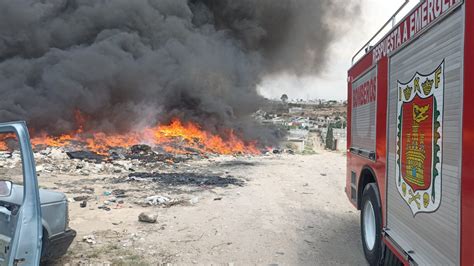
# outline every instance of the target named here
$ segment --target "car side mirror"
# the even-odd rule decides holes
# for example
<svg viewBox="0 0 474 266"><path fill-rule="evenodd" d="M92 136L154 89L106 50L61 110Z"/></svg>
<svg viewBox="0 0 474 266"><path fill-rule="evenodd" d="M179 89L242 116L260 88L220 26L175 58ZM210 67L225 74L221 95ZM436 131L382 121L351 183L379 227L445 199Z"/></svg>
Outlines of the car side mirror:
<svg viewBox="0 0 474 266"><path fill-rule="evenodd" d="M10 181L0 180L0 197L6 197L10 196L10 195L12 191L12 182Z"/></svg>

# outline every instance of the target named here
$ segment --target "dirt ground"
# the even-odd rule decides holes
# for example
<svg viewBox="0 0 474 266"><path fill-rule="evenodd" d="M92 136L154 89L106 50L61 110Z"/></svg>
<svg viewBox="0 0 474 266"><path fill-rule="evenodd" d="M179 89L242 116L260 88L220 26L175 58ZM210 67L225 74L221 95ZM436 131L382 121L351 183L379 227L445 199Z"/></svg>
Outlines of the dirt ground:
<svg viewBox="0 0 474 266"><path fill-rule="evenodd" d="M295 265L366 265L360 241L358 212L350 205L343 191L345 180L345 156L339 153L320 151L312 155L276 155L244 158L220 157L187 163L188 169L208 169L213 172L220 172L243 182L228 186L198 185L162 186L149 181L120 182L110 176L40 175L42 186L63 191L72 198L85 189L94 190L86 208L80 208L80 202L70 202L70 226L79 233L64 259L53 264L59 265L96 264L131 265L145 265L161 263L182 264L215 264L238 265L270 264ZM151 195L162 195L176 200L176 206L147 206L136 201ZM121 188L126 193L120 204L106 202L111 210L97 209L112 196L107 193ZM152 224L139 222L138 217L142 211L158 215L157 223ZM83 240L86 236L92 237L92 244Z"/></svg>

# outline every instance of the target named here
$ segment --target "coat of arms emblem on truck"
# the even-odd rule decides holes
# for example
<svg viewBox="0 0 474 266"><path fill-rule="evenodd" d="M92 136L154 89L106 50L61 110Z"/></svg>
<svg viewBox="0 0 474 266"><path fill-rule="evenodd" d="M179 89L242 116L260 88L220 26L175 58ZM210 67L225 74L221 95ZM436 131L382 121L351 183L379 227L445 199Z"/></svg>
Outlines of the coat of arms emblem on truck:
<svg viewBox="0 0 474 266"><path fill-rule="evenodd" d="M397 153L396 182L400 195L408 205L414 215L421 212L427 213L436 211L440 205L442 193L441 188L442 179L441 175L442 151L442 135L444 95L444 74L445 62L443 61L431 74L423 75L417 72L409 82L403 83L398 80L397 133Z"/></svg>

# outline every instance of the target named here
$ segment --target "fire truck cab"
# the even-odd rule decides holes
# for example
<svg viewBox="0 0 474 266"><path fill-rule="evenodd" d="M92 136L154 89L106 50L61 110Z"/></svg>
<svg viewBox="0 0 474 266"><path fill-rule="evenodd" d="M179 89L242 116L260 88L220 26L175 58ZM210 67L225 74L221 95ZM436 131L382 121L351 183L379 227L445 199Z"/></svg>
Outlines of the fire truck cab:
<svg viewBox="0 0 474 266"><path fill-rule="evenodd" d="M361 211L361 232L363 249L368 262L372 265L474 265L474 4L473 0L422 0L396 24L395 20L408 1L397 12L384 26L353 58L353 64L348 73L348 124L346 194L353 205ZM376 39L388 27L392 27L381 39Z"/></svg>

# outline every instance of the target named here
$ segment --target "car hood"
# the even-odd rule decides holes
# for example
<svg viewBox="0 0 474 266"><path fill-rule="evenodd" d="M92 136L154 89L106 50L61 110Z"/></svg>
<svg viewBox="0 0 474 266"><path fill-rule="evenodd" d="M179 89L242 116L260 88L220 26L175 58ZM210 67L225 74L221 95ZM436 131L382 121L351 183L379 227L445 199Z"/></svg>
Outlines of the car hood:
<svg viewBox="0 0 474 266"><path fill-rule="evenodd" d="M57 202L64 201L66 200L66 196L62 193L48 190L41 189L39 190L40 194L40 201L42 205L44 204L48 204ZM13 185L12 188L12 192L9 197L0 197L0 201L8 202L13 204L20 205L22 204L23 196L23 186L19 185Z"/></svg>

